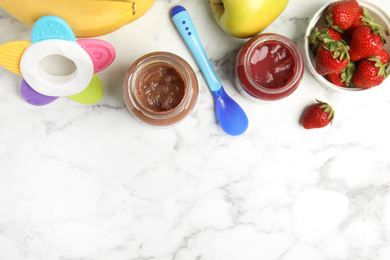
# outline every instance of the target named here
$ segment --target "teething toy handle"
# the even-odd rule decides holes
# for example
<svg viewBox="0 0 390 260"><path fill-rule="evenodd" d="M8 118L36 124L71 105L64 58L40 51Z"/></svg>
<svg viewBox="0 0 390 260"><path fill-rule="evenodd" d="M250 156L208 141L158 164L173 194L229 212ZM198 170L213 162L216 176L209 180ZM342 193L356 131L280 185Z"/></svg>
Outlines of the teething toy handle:
<svg viewBox="0 0 390 260"><path fill-rule="evenodd" d="M92 60L94 65L94 73L96 73L103 70L109 66L114 60L116 55L115 49L112 45L105 41L97 39L79 39L81 40L77 40L77 43L88 53Z"/></svg>

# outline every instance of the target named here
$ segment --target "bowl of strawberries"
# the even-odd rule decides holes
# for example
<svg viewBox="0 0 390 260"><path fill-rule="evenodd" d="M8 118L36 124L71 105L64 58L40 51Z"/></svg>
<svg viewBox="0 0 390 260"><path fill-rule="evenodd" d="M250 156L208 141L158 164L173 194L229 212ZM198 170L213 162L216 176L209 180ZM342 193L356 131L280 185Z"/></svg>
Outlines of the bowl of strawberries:
<svg viewBox="0 0 390 260"><path fill-rule="evenodd" d="M350 92L356 92L371 89L382 84L390 72L389 60L390 46L390 18L381 8L367 1L347 0L337 0L320 8L310 21L305 34L305 41L304 52L308 68L316 79L323 85L339 91Z"/></svg>

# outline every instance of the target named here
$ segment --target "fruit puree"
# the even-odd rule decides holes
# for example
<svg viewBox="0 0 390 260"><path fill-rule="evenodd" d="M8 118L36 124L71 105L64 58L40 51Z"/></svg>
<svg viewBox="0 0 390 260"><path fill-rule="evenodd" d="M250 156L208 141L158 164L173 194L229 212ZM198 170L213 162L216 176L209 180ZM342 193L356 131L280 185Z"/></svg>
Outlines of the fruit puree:
<svg viewBox="0 0 390 260"><path fill-rule="evenodd" d="M141 121L150 125L161 127L169 126L177 124L191 112L197 100L198 92L198 84L196 76L189 64L177 55L167 52L152 52L141 57L133 63L127 72L124 81L123 89L124 99L129 110L135 117Z"/></svg>
<svg viewBox="0 0 390 260"><path fill-rule="evenodd" d="M176 107L180 103L184 96L184 92L185 84L183 79L173 66L171 66L164 63L156 63L147 67L136 84L136 95L140 102L142 102L145 107L157 112L170 110Z"/></svg>
<svg viewBox="0 0 390 260"><path fill-rule="evenodd" d="M238 55L235 74L236 85L241 94L255 100L275 100L283 98L294 92L302 79L303 73L303 60L300 51L292 41L282 36L274 34L262 34L251 39L243 46Z"/></svg>
<svg viewBox="0 0 390 260"><path fill-rule="evenodd" d="M290 50L283 45L277 42L271 41L257 46L250 58L249 68L249 72L253 79L259 84L267 88L280 88L286 85L292 78L294 74L295 70L295 64L294 59Z"/></svg>

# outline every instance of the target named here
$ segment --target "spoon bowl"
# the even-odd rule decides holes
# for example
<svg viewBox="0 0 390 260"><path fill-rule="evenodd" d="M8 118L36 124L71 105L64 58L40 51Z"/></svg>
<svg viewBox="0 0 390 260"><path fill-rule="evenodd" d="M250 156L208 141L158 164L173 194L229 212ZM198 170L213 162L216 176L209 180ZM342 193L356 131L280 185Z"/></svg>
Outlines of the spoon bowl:
<svg viewBox="0 0 390 260"><path fill-rule="evenodd" d="M219 91L213 92L215 103L216 116L221 127L227 134L234 136L240 135L245 132L248 126L248 119L243 109L239 106L237 102L230 97L224 90L222 87Z"/></svg>

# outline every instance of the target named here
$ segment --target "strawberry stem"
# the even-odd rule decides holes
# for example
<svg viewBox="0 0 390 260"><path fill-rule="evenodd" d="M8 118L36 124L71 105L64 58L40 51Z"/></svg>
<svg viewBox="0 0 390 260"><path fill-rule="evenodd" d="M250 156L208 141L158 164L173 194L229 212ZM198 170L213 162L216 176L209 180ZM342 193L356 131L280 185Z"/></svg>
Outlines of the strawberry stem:
<svg viewBox="0 0 390 260"><path fill-rule="evenodd" d="M308 41L314 54L316 54L317 51L319 47L325 40L326 39L331 39L331 36L329 32L328 31L329 28L327 27L322 28L321 30L317 27L313 27L313 28L309 36L308 37Z"/></svg>
<svg viewBox="0 0 390 260"><path fill-rule="evenodd" d="M387 75L386 69L389 64L390 63L387 63L383 64L383 63L379 58L373 57L374 58L369 58L369 60L375 62L375 64L374 66L379 69L377 76L380 76L385 78Z"/></svg>
<svg viewBox="0 0 390 260"><path fill-rule="evenodd" d="M347 66L347 67L342 70L342 72L341 77L340 75L341 81L339 82L345 82L345 83L347 87L350 86L356 67L355 63L351 61L350 61Z"/></svg>
<svg viewBox="0 0 390 260"><path fill-rule="evenodd" d="M323 111L326 113L329 113L328 118L328 120L330 120L331 125L334 118L335 113L333 109L328 103L321 101L317 99L315 100L322 105L319 107L324 110Z"/></svg>
<svg viewBox="0 0 390 260"><path fill-rule="evenodd" d="M336 41L329 39L325 38L324 41L326 43L325 48L330 51L334 53L334 54L333 58L335 59L339 58L341 60L339 61L347 60L349 61L350 60L349 51L350 47L344 43L340 41Z"/></svg>
<svg viewBox="0 0 390 260"><path fill-rule="evenodd" d="M361 20L363 25L365 25L370 26L374 35L378 35L380 36L383 43L384 44L386 44L386 40L383 35L385 29L384 28L384 27L379 24L375 23L368 13L368 11L364 8L365 9L364 12L366 12L368 16L366 17L366 13L365 13L364 14L365 17Z"/></svg>

